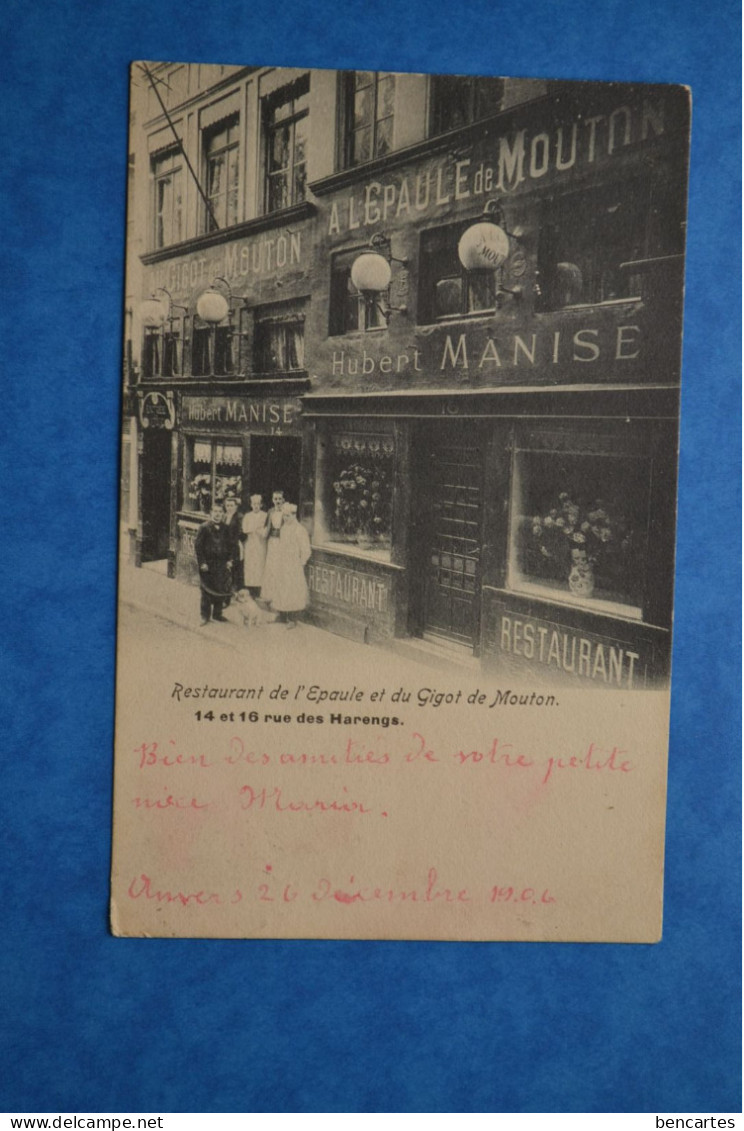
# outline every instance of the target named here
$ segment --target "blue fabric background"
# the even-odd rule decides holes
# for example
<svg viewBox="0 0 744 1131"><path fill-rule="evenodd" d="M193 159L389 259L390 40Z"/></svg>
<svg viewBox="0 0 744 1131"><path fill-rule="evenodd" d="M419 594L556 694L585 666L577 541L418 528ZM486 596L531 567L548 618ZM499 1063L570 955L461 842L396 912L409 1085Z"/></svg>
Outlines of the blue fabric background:
<svg viewBox="0 0 744 1131"><path fill-rule="evenodd" d="M672 0L465 0L461 3L264 0L119 0L6 0L2 13L2 328L3 605L3 840L7 877L2 884L4 1005L0 1107L7 1111L475 1112L734 1111L739 1107L739 515L739 7L731 0L684 6ZM112 754L118 429L129 61L137 58L485 72L555 77L688 82L693 88L693 138L664 940L657 946L114 940L106 929Z"/></svg>

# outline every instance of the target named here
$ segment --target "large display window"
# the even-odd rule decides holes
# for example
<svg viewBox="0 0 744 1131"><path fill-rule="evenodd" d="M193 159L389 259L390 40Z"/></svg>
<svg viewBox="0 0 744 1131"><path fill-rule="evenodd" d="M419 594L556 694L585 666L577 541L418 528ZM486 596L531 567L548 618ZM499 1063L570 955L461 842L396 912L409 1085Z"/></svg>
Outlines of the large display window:
<svg viewBox="0 0 744 1131"><path fill-rule="evenodd" d="M560 450L546 450L538 435L528 439L513 452L513 464L508 583L510 589L564 604L577 605L605 613L642 621L647 556L653 553L653 536L649 529L651 485L651 460L618 437L594 437L576 434L565 437Z"/></svg>
<svg viewBox="0 0 744 1131"><path fill-rule="evenodd" d="M342 426L330 430L320 437L317 451L315 525L315 544L342 547L371 555L386 561L390 559L395 443L392 431L363 431Z"/></svg>
<svg viewBox="0 0 744 1131"><path fill-rule="evenodd" d="M201 515L208 514L215 502L223 502L226 497L233 496L240 502L242 493L243 451L240 441L233 439L211 440L186 436L185 440L183 494L183 510Z"/></svg>

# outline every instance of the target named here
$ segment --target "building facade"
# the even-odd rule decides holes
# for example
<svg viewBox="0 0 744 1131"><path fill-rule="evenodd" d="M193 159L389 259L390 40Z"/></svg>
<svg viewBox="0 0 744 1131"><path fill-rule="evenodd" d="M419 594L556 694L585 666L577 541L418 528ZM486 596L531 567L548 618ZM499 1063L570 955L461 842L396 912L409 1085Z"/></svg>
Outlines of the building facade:
<svg viewBox="0 0 744 1131"><path fill-rule="evenodd" d="M416 642L512 675L626 688L653 686L669 677L689 97L682 88L379 73L159 66L135 67L134 181L129 255L132 302L129 386L131 451L130 538L136 562L166 561L170 576L195 579L193 539L212 499L284 490L311 534L309 619L321 627L370 643Z"/></svg>

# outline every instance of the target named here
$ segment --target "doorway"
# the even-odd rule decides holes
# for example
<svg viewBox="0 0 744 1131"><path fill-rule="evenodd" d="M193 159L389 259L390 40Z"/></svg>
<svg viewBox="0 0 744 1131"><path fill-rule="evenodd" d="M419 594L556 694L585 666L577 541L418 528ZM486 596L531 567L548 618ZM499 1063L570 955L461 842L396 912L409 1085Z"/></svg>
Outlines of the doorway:
<svg viewBox="0 0 744 1131"><path fill-rule="evenodd" d="M301 439L297 437L252 435L250 442L250 462L249 491L243 493L246 505L250 494L261 494L265 506L270 507L272 491L283 489L285 500L299 505L301 474Z"/></svg>
<svg viewBox="0 0 744 1131"><path fill-rule="evenodd" d="M171 453L171 431L151 427L143 432L141 500L142 526L142 563L162 560L168 558L170 535Z"/></svg>
<svg viewBox="0 0 744 1131"><path fill-rule="evenodd" d="M418 482L414 497L413 575L419 592L413 594L412 604L415 634L437 642L474 648L478 637L480 602L484 453L480 429L472 422L457 421L447 425L422 428L416 447Z"/></svg>

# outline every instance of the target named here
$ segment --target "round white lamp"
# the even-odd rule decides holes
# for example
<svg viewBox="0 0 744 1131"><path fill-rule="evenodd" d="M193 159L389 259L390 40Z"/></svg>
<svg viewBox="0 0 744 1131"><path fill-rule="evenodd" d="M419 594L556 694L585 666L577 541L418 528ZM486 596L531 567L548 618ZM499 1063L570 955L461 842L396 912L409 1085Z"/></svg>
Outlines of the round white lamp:
<svg viewBox="0 0 744 1131"><path fill-rule="evenodd" d="M160 328L163 326L167 317L167 310L164 304L161 300L152 297L142 302L140 306L140 317L143 326L149 329Z"/></svg>
<svg viewBox="0 0 744 1131"><path fill-rule="evenodd" d="M458 255L461 263L466 270L495 270L501 267L509 256L509 238L504 229L489 221L483 220L472 225L463 233L458 245Z"/></svg>
<svg viewBox="0 0 744 1131"><path fill-rule="evenodd" d="M363 252L354 260L351 270L351 280L355 287L363 294L375 294L385 291L389 286L391 279L391 269L389 261L377 252Z"/></svg>
<svg viewBox="0 0 744 1131"><path fill-rule="evenodd" d="M215 326L224 320L229 314L229 304L224 295L214 288L210 286L200 295L196 305L196 312L203 321Z"/></svg>

